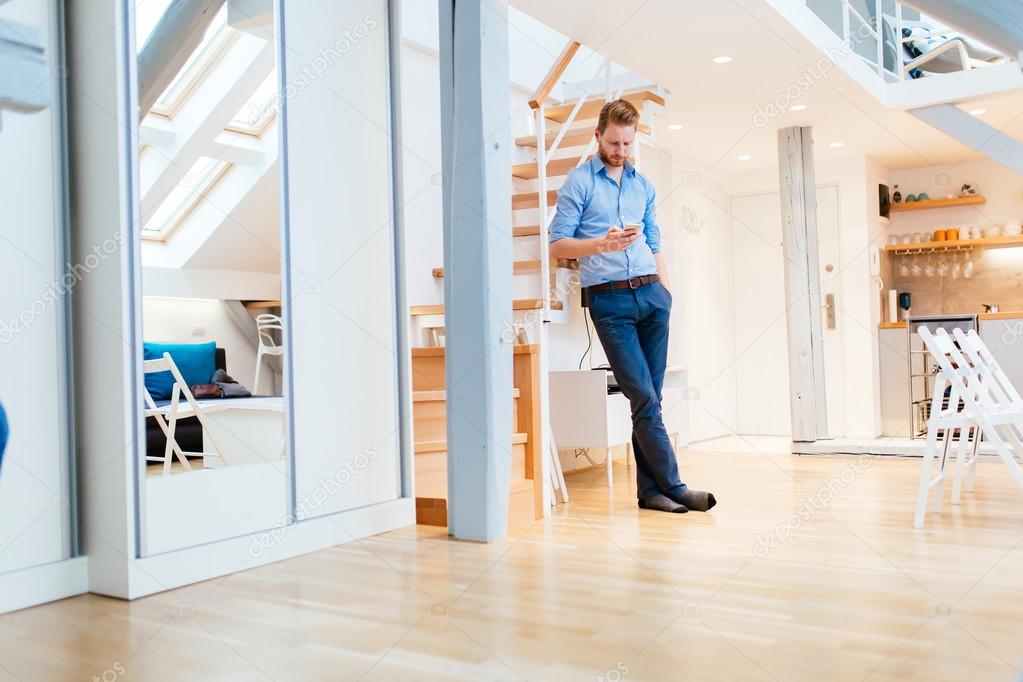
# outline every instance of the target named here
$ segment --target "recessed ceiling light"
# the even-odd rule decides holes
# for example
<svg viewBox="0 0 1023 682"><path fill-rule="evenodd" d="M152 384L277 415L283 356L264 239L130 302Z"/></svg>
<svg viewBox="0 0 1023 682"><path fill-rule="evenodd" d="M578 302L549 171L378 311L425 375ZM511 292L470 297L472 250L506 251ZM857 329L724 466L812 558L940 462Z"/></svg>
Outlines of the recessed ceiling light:
<svg viewBox="0 0 1023 682"><path fill-rule="evenodd" d="M677 124L671 124L667 127L671 130L678 130L682 129L683 125L675 123Z"/></svg>
<svg viewBox="0 0 1023 682"><path fill-rule="evenodd" d="M733 60L730 56L719 56L714 58L713 59L713 63L718 64L724 64Z"/></svg>
<svg viewBox="0 0 1023 682"><path fill-rule="evenodd" d="M747 154L742 154L737 156L737 159L741 161L746 161L751 159L751 156Z"/></svg>
<svg viewBox="0 0 1023 682"><path fill-rule="evenodd" d="M829 144L831 148L839 148L844 146L844 142L833 142Z"/></svg>
<svg viewBox="0 0 1023 682"><path fill-rule="evenodd" d="M795 104L790 107L790 111L792 111L796 112L805 110L808 106L804 104Z"/></svg>
<svg viewBox="0 0 1023 682"><path fill-rule="evenodd" d="M983 114L986 113L986 109L982 108L974 108L976 109L971 109L969 112L971 115L978 116Z"/></svg>

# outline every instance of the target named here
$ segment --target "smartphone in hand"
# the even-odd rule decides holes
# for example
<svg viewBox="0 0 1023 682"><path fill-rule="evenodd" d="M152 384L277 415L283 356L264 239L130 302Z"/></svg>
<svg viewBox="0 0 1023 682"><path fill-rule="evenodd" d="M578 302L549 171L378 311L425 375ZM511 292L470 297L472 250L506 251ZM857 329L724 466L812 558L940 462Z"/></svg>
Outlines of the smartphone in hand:
<svg viewBox="0 0 1023 682"><path fill-rule="evenodd" d="M624 227L624 231L628 234L637 234L642 232L643 228L643 223L627 223Z"/></svg>

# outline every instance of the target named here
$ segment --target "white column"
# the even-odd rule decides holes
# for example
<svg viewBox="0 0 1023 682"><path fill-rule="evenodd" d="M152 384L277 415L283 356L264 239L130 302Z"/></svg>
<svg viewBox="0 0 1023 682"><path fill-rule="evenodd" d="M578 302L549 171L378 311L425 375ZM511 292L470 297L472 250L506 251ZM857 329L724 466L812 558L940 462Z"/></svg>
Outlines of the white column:
<svg viewBox="0 0 1023 682"><path fill-rule="evenodd" d="M827 435L827 425L817 228L812 129L808 127L792 127L779 130L778 138L781 208L787 317L792 435L793 441L812 441Z"/></svg>
<svg viewBox="0 0 1023 682"><path fill-rule="evenodd" d="M444 236L447 420L448 516L449 532L459 540L498 541L506 534L511 459L512 409L512 342L500 334L511 313L511 206L508 49L506 2L501 0L489 3L440 0L440 50L444 200Z"/></svg>

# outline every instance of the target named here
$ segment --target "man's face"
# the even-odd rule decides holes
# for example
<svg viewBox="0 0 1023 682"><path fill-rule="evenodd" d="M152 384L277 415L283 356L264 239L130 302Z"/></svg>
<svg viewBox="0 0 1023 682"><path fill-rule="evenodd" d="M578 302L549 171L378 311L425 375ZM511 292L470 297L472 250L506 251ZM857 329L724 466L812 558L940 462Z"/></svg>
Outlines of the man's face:
<svg viewBox="0 0 1023 682"><path fill-rule="evenodd" d="M607 167L622 167L631 155L631 150L635 140L636 130L634 126L608 124L604 132L600 134L599 130L595 133L598 143L598 154Z"/></svg>

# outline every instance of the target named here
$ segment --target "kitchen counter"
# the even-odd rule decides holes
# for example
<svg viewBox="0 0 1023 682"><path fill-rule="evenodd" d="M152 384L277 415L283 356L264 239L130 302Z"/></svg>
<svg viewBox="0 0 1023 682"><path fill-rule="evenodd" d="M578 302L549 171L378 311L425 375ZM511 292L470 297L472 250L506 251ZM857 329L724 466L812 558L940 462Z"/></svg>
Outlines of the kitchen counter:
<svg viewBox="0 0 1023 682"><path fill-rule="evenodd" d="M1006 312L977 313L977 320L1004 320L1023 319L1023 311L1004 311ZM892 322L880 322L877 329L901 329L907 326L906 321Z"/></svg>
<svg viewBox="0 0 1023 682"><path fill-rule="evenodd" d="M1019 319L1023 318L1023 311L1009 311L1005 312L978 313L978 319L983 320L994 320L1015 319Z"/></svg>

